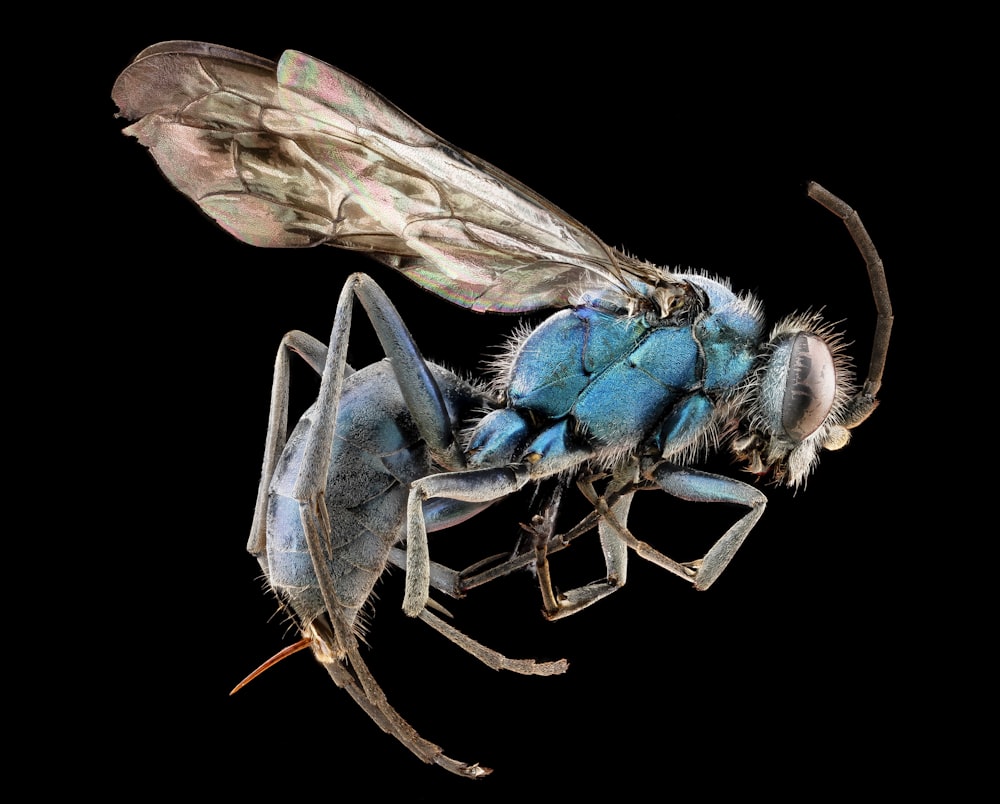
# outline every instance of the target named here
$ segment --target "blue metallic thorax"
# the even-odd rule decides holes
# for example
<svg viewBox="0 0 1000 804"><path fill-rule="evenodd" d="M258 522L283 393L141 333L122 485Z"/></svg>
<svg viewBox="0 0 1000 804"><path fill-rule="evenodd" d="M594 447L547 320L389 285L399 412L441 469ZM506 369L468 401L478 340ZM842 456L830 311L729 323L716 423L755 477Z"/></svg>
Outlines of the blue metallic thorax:
<svg viewBox="0 0 1000 804"><path fill-rule="evenodd" d="M633 441L661 417L674 401L696 387L699 381L699 352L690 327L651 328L641 315L625 319L591 309L581 308L559 312L536 329L524 344L513 365L508 393L509 406L551 421L571 417L584 426L595 445L621 444L623 440Z"/></svg>
<svg viewBox="0 0 1000 804"><path fill-rule="evenodd" d="M508 373L507 409L493 413L481 422L470 442L473 463L484 465L524 460L552 462L552 471L560 471L562 458L574 453L631 450L641 445L652 445L665 455L688 446L711 426L720 401L742 382L751 369L758 353L761 323L757 305L737 297L724 285L698 275L685 278L702 291L706 308L678 318L619 313L587 305L558 312L535 329L518 348Z"/></svg>

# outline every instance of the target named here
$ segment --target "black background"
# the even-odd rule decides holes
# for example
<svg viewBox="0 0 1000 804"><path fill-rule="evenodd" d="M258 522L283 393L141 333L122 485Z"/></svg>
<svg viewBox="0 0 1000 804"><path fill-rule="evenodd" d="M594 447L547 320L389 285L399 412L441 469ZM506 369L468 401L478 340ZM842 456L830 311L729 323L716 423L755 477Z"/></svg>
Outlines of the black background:
<svg viewBox="0 0 1000 804"><path fill-rule="evenodd" d="M208 25L199 14L142 22L122 19L104 49L97 98L104 193L97 202L109 272L88 276L88 289L107 305L87 326L106 345L89 379L111 415L95 449L115 456L120 475L98 480L120 505L127 524L108 526L104 549L127 552L134 573L115 578L91 628L105 686L91 700L102 714L121 714L122 754L152 785L304 798L403 793L417 802L464 797L590 799L600 792L652 780L663 792L735 782L744 789L793 793L887 787L918 769L912 752L886 752L902 742L930 750L947 736L923 731L942 706L930 678L915 682L936 647L942 574L928 558L940 527L920 514L936 496L913 424L928 391L920 375L927 312L924 235L929 227L925 190L933 150L936 127L954 104L936 78L936 56L915 43L886 53L875 35L846 26L841 36L810 44L838 18L831 16L794 35L764 34L768 20L724 21L730 35L677 20L599 19L552 29L530 20L396 19L385 9L283 21L284 12ZM880 408L844 451L826 455L804 492L770 489L768 511L720 582L704 595L634 557L626 589L566 622L545 623L534 582L527 573L492 584L451 607L464 631L511 656L568 657L572 668L561 678L516 678L488 671L427 628L400 615L401 572L382 583L366 656L396 709L451 755L495 768L491 778L474 784L424 766L369 721L305 653L288 660L230 699L226 693L246 672L295 638L260 585L257 563L244 552L260 467L274 354L283 332L299 328L326 340L342 279L352 270L367 270L386 288L427 356L473 372L516 320L474 314L449 305L360 257L329 249L268 252L233 241L168 185L141 146L121 136L109 95L114 78L140 48L171 37L214 41L276 59L284 48L300 49L355 74L440 136L498 165L589 226L606 241L660 264L707 269L760 296L772 322L791 311L824 307L826 318L843 321L860 371L866 369L875 317L864 266L841 222L805 197L806 182L815 179L859 210L884 260L897 317ZM646 494L636 504L632 531L678 559L698 556L738 513ZM523 499L433 541L432 556L459 564L511 545ZM562 585L597 578L603 566L592 535L552 562ZM381 356L360 327L350 358L358 366ZM301 407L316 390L307 371L294 377ZM748 36L734 47L730 29L746 22Z"/></svg>

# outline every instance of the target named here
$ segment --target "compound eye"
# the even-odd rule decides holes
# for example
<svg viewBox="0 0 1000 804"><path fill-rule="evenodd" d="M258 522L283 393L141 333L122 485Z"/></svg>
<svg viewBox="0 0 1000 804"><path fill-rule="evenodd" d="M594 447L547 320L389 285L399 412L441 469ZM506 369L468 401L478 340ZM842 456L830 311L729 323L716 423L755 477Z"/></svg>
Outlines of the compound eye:
<svg viewBox="0 0 1000 804"><path fill-rule="evenodd" d="M781 419L782 428L791 439L801 443L823 424L833 405L836 392L836 373L834 359L829 347L823 339L811 333L799 332L794 335L789 343L787 372L782 402Z"/></svg>

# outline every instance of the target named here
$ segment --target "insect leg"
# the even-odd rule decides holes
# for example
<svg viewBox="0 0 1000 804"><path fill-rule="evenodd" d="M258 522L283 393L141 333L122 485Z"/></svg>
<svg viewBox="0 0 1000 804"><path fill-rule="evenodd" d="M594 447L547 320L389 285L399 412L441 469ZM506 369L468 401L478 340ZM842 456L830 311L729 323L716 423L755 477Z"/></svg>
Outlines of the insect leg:
<svg viewBox="0 0 1000 804"><path fill-rule="evenodd" d="M629 463L619 466L603 495L598 495L590 479L580 479L577 484L585 497L594 505L607 571L605 579L551 597L543 587L543 600L548 601L546 616L553 620L570 616L611 594L624 586L627 579L628 548L632 549L642 558L688 581L693 581L697 573L691 567L680 563L660 552L647 543L636 538L627 527L627 523L631 502L636 491L642 489L636 464ZM540 582L546 583L545 578L540 575Z"/></svg>
<svg viewBox="0 0 1000 804"><path fill-rule="evenodd" d="M322 374L327 357L327 347L314 338L300 331L291 331L283 337L277 353L272 384L270 408L263 463L250 536L247 547L248 552L259 558L266 548L266 521L268 494L273 475L288 436L288 410L289 354L293 352L298 354L318 373ZM346 366L345 371L352 371Z"/></svg>
<svg viewBox="0 0 1000 804"><path fill-rule="evenodd" d="M568 668L568 662L564 659L548 662L538 662L533 659L511 659L477 642L449 624L437 617L425 608L417 615L420 619L458 646L494 670L504 670L525 675L555 675L564 673Z"/></svg>
<svg viewBox="0 0 1000 804"><path fill-rule="evenodd" d="M552 510L558 502L550 500L543 515L534 517L530 525L522 525L532 536L533 542L530 550L516 550L511 554L495 555L457 572L430 561L430 586L460 600L471 590L520 570L534 566L541 579L543 600L556 597L550 580L546 580L548 557L563 550L578 538L604 523L615 535L613 540L610 535L603 538L608 543L620 542L633 549L642 557L689 581L693 579L695 571L657 551L631 534L623 522L628 520L624 506L618 506L619 501L637 491L658 488L637 482L608 488L602 496L596 492L592 478L576 481L582 492L595 508L567 531L556 533ZM621 578L625 573L619 567L625 562L613 556L609 561L612 568L609 574ZM406 552L394 549L393 563L405 567ZM592 585L600 589L606 588L609 582L605 579ZM616 557L621 555L621 546L610 547ZM557 606L551 603L544 608L551 612Z"/></svg>
<svg viewBox="0 0 1000 804"><path fill-rule="evenodd" d="M549 540L544 533L539 533L539 543L536 549L536 565L545 614L548 619L553 620L569 616L606 597L625 585L627 578L628 543L619 532L624 529L618 522L626 522L634 493L630 491L622 493L625 488L632 485L637 477L637 465L628 463L619 466L606 491L620 495L617 500L609 506L605 498L598 496L590 479L580 479L577 484L584 496L595 505L595 511L600 515L598 530L606 565L607 573L604 579L557 594L553 587L547 559L547 547Z"/></svg>
<svg viewBox="0 0 1000 804"><path fill-rule="evenodd" d="M310 625L307 631L313 652L338 687L345 689L355 701L383 731L393 736L417 757L428 764L435 764L457 775L469 778L482 778L492 771L479 765L460 762L444 754L443 749L422 737L388 702L380 686L371 674L358 651L357 642L346 623L334 616L332 628L329 620L320 617Z"/></svg>
<svg viewBox="0 0 1000 804"><path fill-rule="evenodd" d="M303 484L303 474L316 491L307 493L315 498L310 505L316 516L308 509L302 518L307 539L311 536L308 523L326 520L326 509L322 499L325 478L329 469L330 451L343 377L353 371L346 363L347 333L350 327L353 297L353 283L349 281L341 294L335 316L331 341L336 347L330 350L316 339L297 331L290 332L283 338L277 353L272 384L270 408L263 463L251 532L247 547L248 552L258 559L264 571L268 575L267 546L267 510L271 484L288 437L289 357L292 352L300 354L313 369L322 372L321 399L327 407L317 410L317 425L311 432L309 451L296 485L297 491ZM333 584L318 567L322 562L313 560L317 567L317 577L328 607L333 596L328 594ZM312 533L311 545L321 543L319 533Z"/></svg>
<svg viewBox="0 0 1000 804"><path fill-rule="evenodd" d="M435 459L448 469L464 467L464 460L451 428L449 417L441 392L413 339L395 308L376 283L364 274L353 274L346 282L338 303L317 406L317 417L306 448L302 471L295 486L295 498L301 500L321 494L329 468L330 455L342 387L354 296L361 302L391 363L408 408Z"/></svg>
<svg viewBox="0 0 1000 804"><path fill-rule="evenodd" d="M418 616L427 604L430 584L431 573L423 506L424 500L437 497L473 503L483 503L498 500L523 488L531 479L529 469L523 466L479 469L437 474L420 479L411 484L407 510L407 562L403 611L409 616Z"/></svg>
<svg viewBox="0 0 1000 804"><path fill-rule="evenodd" d="M562 495L565 489L565 482L557 482L545 504L541 506L540 513L533 515L529 525L521 525L531 536L532 548L535 555L535 572L540 588L544 612L555 611L558 607L551 578L548 557L548 544L555 532L556 522Z"/></svg>
<svg viewBox="0 0 1000 804"><path fill-rule="evenodd" d="M433 614L426 607L418 613L417 617L453 643L493 670L504 670L525 675L552 675L564 673L569 666L565 659L548 662L540 662L534 659L512 659L480 643ZM462 582L463 574L433 561L430 564L430 586L456 598L465 597ZM405 570L407 566L407 552L394 547L390 556L391 563ZM530 562L527 558L515 566L511 563L504 575L517 568L528 566Z"/></svg>
<svg viewBox="0 0 1000 804"><path fill-rule="evenodd" d="M448 581L453 584L451 591L441 589L456 598L461 598L469 591L517 571L538 564L538 549L533 549L528 551L497 555L483 560L457 573L457 577ZM594 529L599 524L600 516L597 511L592 511L570 530L563 533L549 536L544 548L546 558L551 555L564 549L576 538ZM431 585L435 588L442 588L437 584L441 577L436 573L440 565L431 562Z"/></svg>
<svg viewBox="0 0 1000 804"><path fill-rule="evenodd" d="M768 499L761 492L746 483L724 476L676 466L663 461L644 472L666 492L681 499L694 502L726 502L745 506L750 510L727 530L700 560L684 565L695 570L694 587L700 591L710 587L724 570L749 533L763 514Z"/></svg>

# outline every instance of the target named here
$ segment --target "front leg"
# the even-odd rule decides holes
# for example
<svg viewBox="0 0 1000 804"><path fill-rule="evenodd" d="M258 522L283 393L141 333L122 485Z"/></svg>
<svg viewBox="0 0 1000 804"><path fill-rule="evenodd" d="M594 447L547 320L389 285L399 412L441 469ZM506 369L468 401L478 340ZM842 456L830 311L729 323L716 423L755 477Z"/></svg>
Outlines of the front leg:
<svg viewBox="0 0 1000 804"><path fill-rule="evenodd" d="M621 589L627 581L628 550L632 549L642 558L689 582L696 580L696 571L689 566L679 563L633 535L627 526L631 503L635 492L646 487L640 482L638 462L630 461L618 466L603 495L597 493L590 478L578 480L578 486L585 497L594 507L607 573L604 579L555 595L545 586L550 584L547 573L539 575L543 598L546 603L546 616L553 620L570 616Z"/></svg>
<svg viewBox="0 0 1000 804"><path fill-rule="evenodd" d="M596 509L572 531L548 538L541 552L543 556L567 546L570 540L598 524L608 575L604 579L556 596L545 590L545 573L541 577L543 600L552 599L556 606L545 606L548 619L559 619L575 613L620 589L626 581L627 557L626 548L633 549L641 557L692 583L698 591L707 590L721 574L764 512L768 498L752 486L728 477L676 466L667 462L644 465L641 475L656 485L651 486L621 474L610 483L603 496L598 495L589 481L583 480L577 484ZM746 506L749 510L717 540L702 559L682 564L658 551L647 543L636 538L627 527L629 505L635 492L656 488L690 502L722 502Z"/></svg>
<svg viewBox="0 0 1000 804"><path fill-rule="evenodd" d="M742 505L749 509L709 550L701 560L686 565L696 570L693 586L699 590L706 590L717 580L764 512L767 498L754 487L729 477L676 466L667 462L661 462L647 469L644 474L659 485L666 492L681 499L694 502L721 502Z"/></svg>

